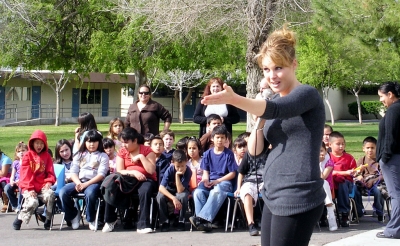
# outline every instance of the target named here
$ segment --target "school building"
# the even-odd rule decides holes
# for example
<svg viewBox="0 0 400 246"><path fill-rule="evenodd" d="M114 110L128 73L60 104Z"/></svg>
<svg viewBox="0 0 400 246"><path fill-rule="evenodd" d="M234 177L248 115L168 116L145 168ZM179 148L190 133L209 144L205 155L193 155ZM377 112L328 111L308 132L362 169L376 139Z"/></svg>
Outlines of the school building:
<svg viewBox="0 0 400 246"><path fill-rule="evenodd" d="M73 80L67 83L60 94L60 123L76 123L79 115L84 112L91 112L99 123L107 123L114 117L125 118L128 107L133 101L133 89L136 81L133 74L124 75L95 73L90 73L81 83ZM19 124L23 125L54 124L56 112L56 94L51 87L36 80L18 74L4 84L5 71L0 71L0 126ZM342 119L356 119L348 111L347 105L356 100L354 96L341 89L329 91L329 99L334 115L335 120ZM174 92L166 87L156 88L152 96L153 100L157 101L169 110L175 120L179 119L179 102L174 97ZM184 117L186 121L191 121L197 104L203 92L203 88L196 88L191 95L189 102L184 108ZM361 93L360 100L379 100L375 90L370 90L365 93ZM246 86L243 84L234 88L236 92L242 95L246 95ZM51 72L41 71L43 76L53 79ZM242 121L246 121L246 112L239 110ZM326 105L326 120L330 121L330 113ZM374 115L363 115L363 119L374 119ZM188 90L183 93L183 98L187 96ZM62 75L55 73L55 77Z"/></svg>

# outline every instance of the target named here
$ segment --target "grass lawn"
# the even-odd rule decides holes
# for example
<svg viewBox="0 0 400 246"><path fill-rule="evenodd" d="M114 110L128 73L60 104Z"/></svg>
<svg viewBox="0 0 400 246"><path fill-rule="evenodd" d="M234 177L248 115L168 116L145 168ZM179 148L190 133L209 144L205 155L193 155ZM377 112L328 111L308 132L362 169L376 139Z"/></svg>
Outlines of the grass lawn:
<svg viewBox="0 0 400 246"><path fill-rule="evenodd" d="M72 139L74 136L73 132L77 125L63 125L58 127L45 125L40 126L12 127L0 127L0 149L10 157L13 159L14 155L14 149L20 140L27 143L32 132L36 129L41 129L46 133L48 140L49 148L54 152L55 145L57 141L64 138L67 139ZM335 131L339 131L343 133L347 144L346 151L351 154L357 159L363 156L362 147L362 141L365 137L370 136L378 137L378 123L366 123L361 125L357 123L342 123L336 123L333 127ZM198 136L199 125L192 123L186 123L182 125L178 123L172 123L171 128L176 134L175 142L185 136ZM246 123L240 123L233 126L233 137L235 137L246 130ZM98 124L99 129L103 134L103 136L107 135L109 127L108 124Z"/></svg>

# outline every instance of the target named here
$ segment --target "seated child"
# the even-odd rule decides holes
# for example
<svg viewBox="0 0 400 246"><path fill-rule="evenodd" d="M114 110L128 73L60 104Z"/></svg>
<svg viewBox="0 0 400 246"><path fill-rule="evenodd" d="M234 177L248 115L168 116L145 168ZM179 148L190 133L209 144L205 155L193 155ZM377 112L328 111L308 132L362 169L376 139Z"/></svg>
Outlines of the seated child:
<svg viewBox="0 0 400 246"><path fill-rule="evenodd" d="M235 197L239 196L244 205L244 208L249 229L249 235L254 236L260 234L254 223L254 208L257 204L259 195L259 191L263 184L262 175L266 160L268 156L269 150L268 148L269 144L264 137L262 131L257 131L255 127L248 139L249 145L253 147L245 152L238 168L237 190L235 192ZM257 150L254 151L256 137L262 141L257 141Z"/></svg>
<svg viewBox="0 0 400 246"><path fill-rule="evenodd" d="M157 135L153 137L150 142L150 146L151 150L155 153L156 157L156 169L158 177L157 176L159 184L163 179L164 174L171 164L171 160L169 159L165 156L164 147L164 142L162 138Z"/></svg>
<svg viewBox="0 0 400 246"><path fill-rule="evenodd" d="M202 160L202 154L201 145L199 139L195 137L190 137L192 138L188 138L187 145L187 149L186 153L187 153L189 159L187 163L187 164L191 169L192 171L196 171L196 186L197 188L198 182L199 184L202 179L203 174L203 170L200 167ZM195 188L195 187L191 187L191 189Z"/></svg>
<svg viewBox="0 0 400 246"><path fill-rule="evenodd" d="M210 114L207 118L207 131L200 139L202 150L205 151L214 147L212 140L211 133L215 126L217 126L222 125L222 121L220 116L216 114Z"/></svg>
<svg viewBox="0 0 400 246"><path fill-rule="evenodd" d="M354 180L353 182L353 177L355 173L356 164L355 160L353 156L345 152L345 141L344 136L340 133L335 131L330 134L329 141L329 145L331 149L330 157L334 163L333 174L334 186L337 199L338 211L341 215L341 223L340 221L342 227L349 227L350 222L348 217L350 210L350 204L349 195L353 190ZM363 210L361 194L356 190L354 199L355 198L357 205L358 215L361 216L363 215Z"/></svg>
<svg viewBox="0 0 400 246"><path fill-rule="evenodd" d="M108 155L109 159L109 168L110 174L115 172L116 168L116 161L117 153L115 149L115 143L112 139L108 138L104 138L102 141L105 153Z"/></svg>
<svg viewBox="0 0 400 246"><path fill-rule="evenodd" d="M12 165L12 171L10 179L10 183L6 185L4 191L7 195L11 204L12 210L16 211L17 213L20 209L20 205L22 198L21 190L19 188L20 171L20 167L24 154L28 151L28 147L25 143L21 142L16 146L15 151L15 160ZM17 198L16 190L19 190L19 194Z"/></svg>
<svg viewBox="0 0 400 246"><path fill-rule="evenodd" d="M195 190L193 195L195 206L195 216L190 217L190 221L194 227L201 231L212 231L212 226L211 224L225 200L228 192L232 192L232 179L234 179L236 175L237 166L235 162L234 155L232 151L224 146L225 145L228 132L225 126L216 126L210 134L214 144L214 148L210 149L204 153L202 162L201 163L201 168L203 171L203 175L202 180L199 185Z"/></svg>
<svg viewBox="0 0 400 246"><path fill-rule="evenodd" d="M154 137L154 134L150 133L147 133L143 135L144 141L144 146L149 146L150 148L150 143L151 139L155 138Z"/></svg>
<svg viewBox="0 0 400 246"><path fill-rule="evenodd" d="M6 186L9 182L12 171L12 160L4 153L0 150L0 193L2 197L3 202L3 206L1 210L2 213L6 212L8 207L8 198L5 192L3 192Z"/></svg>
<svg viewBox="0 0 400 246"><path fill-rule="evenodd" d="M192 175L192 171L186 165L187 157L184 151L180 150L175 150L172 156L172 161L173 165L169 166L165 173L163 178L159 187L159 192L157 196L157 201L159 205L159 210L161 229L162 232L168 232L170 226L168 218L169 216L168 207L167 203L172 202L175 210L175 213L179 213L179 220L177 230L180 231L185 231L185 216L187 208L188 203L189 187L189 183Z"/></svg>
<svg viewBox="0 0 400 246"><path fill-rule="evenodd" d="M326 147L324 142L323 141L321 146L320 153L320 161L321 177L324 181L324 183L323 187L326 193L325 204L327 211L327 217L330 231L334 231L338 229L333 204L332 195L333 185L332 172L334 165L334 164L326 150Z"/></svg>
<svg viewBox="0 0 400 246"><path fill-rule="evenodd" d="M186 154L187 152L187 143L189 138L190 137L186 136L184 137L179 140L178 141L176 144L176 149L179 149L185 151Z"/></svg>
<svg viewBox="0 0 400 246"><path fill-rule="evenodd" d="M378 221L383 222L383 216L384 200L382 196L381 192L377 187L383 183L383 177L380 168L379 164L376 160L376 148L377 140L373 137L368 137L363 140L363 149L365 156L360 158L357 162L357 166L360 167L360 171L357 173L356 177L358 185L369 195L374 196L374 201L373 206L375 211L378 216Z"/></svg>
<svg viewBox="0 0 400 246"><path fill-rule="evenodd" d="M243 158L244 157L247 150L247 141L243 138L238 138L240 137L236 138L233 144L233 150L235 157L236 164L239 166Z"/></svg>
<svg viewBox="0 0 400 246"><path fill-rule="evenodd" d="M164 143L163 149L164 147L164 152L163 152L166 158L170 161L171 161L172 157L172 155L175 149L172 147L174 142L175 136L174 132L170 130L163 130L162 132L161 130L160 136L162 139Z"/></svg>
<svg viewBox="0 0 400 246"><path fill-rule="evenodd" d="M62 208L65 213L65 221L70 221L74 230L78 229L80 221L81 215L75 206L72 196L81 193L85 193L86 212L85 210L86 219L89 224L89 229L94 231L97 230L95 223L96 205L97 200L100 195L100 188L101 182L105 177L109 170L109 159L106 153L104 153L104 148L102 142L102 136L97 130L89 130L84 137L81 145L77 153L74 155L70 171L72 182L65 185L61 190L59 194L62 204Z"/></svg>
<svg viewBox="0 0 400 246"><path fill-rule="evenodd" d="M47 138L44 132L40 130L35 130L32 134L29 140L28 145L29 150L24 154L20 168L20 177L19 186L24 197L24 201L22 207L13 224L13 228L16 230L20 230L23 221L28 224L33 213L35 213L36 209L39 205L39 200L46 205L47 209L46 214L46 219L44 225L44 229L50 229L53 207L55 196L54 192L51 188L56 181L56 177L54 171L53 161L48 151Z"/></svg>

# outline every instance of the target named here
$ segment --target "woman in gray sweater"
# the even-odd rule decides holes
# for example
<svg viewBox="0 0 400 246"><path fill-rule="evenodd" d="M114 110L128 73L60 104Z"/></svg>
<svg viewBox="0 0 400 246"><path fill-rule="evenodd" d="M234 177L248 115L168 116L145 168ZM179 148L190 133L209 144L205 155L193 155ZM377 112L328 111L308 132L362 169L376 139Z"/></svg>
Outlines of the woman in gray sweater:
<svg viewBox="0 0 400 246"><path fill-rule="evenodd" d="M323 102L317 90L310 86L301 84L297 79L295 73L298 65L295 55L296 38L292 31L283 28L272 33L262 47L260 52L257 56L258 62L271 89L277 94L272 100L254 99L242 97L233 92L231 87L224 85L224 90L217 94L206 97L201 102L205 104L214 104L223 103L230 104L266 120L264 125L260 124L255 126L258 130L262 130L265 138L272 146L263 171L264 188L262 193L265 204L263 209L261 235L262 245L308 245L314 227L321 216L323 210L325 195L323 188L323 181L320 177L319 162L319 153L325 119L325 112Z"/></svg>

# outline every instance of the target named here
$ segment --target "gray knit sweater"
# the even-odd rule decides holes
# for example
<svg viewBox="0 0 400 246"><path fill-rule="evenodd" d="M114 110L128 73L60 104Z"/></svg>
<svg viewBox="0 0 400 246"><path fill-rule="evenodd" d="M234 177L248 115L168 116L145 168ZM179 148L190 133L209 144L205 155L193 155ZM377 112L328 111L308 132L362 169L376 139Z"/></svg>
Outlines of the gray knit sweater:
<svg viewBox="0 0 400 246"><path fill-rule="evenodd" d="M306 212L322 204L326 195L323 189L323 181L320 177L319 160L319 154L322 141L325 113L323 102L321 97L316 89L307 85L300 85L295 88L287 95L283 97L276 96L272 100L267 102L267 106L264 113L261 117L267 120L264 127L264 136L273 147L267 159L263 175L264 185L263 197L266 204L272 213L279 216L288 216Z"/></svg>

